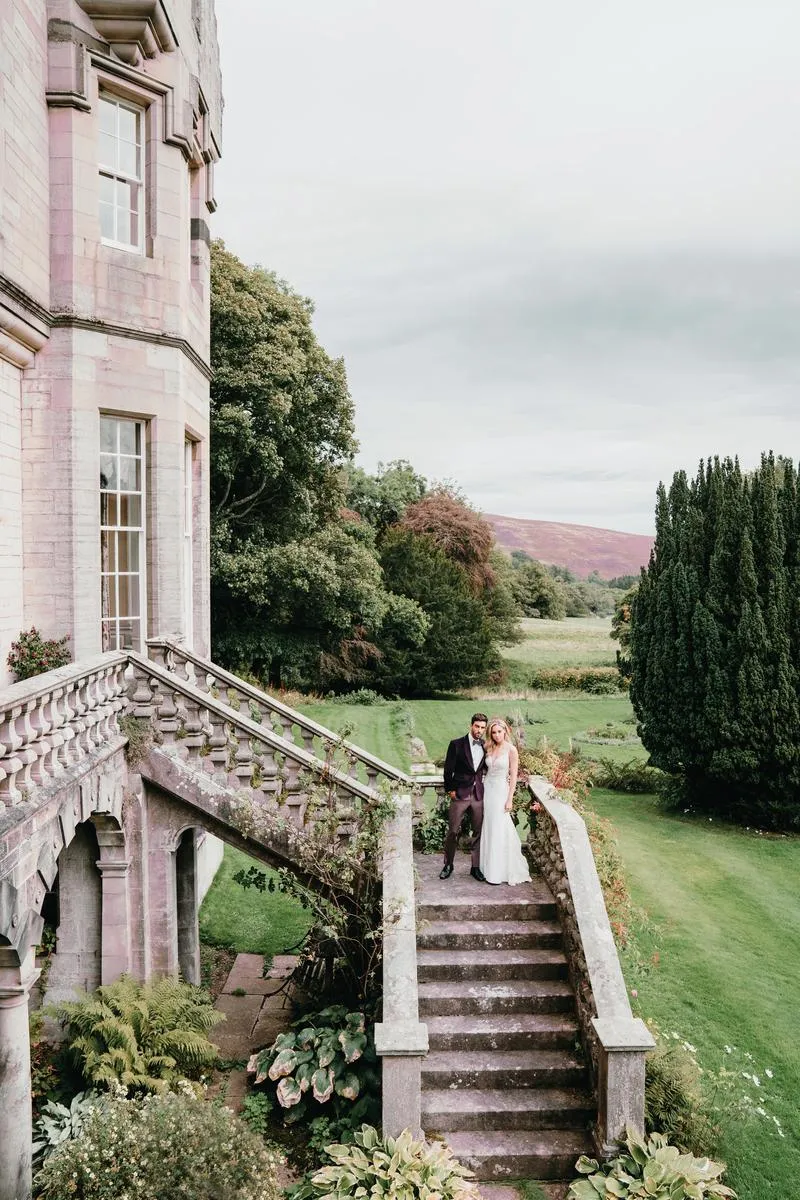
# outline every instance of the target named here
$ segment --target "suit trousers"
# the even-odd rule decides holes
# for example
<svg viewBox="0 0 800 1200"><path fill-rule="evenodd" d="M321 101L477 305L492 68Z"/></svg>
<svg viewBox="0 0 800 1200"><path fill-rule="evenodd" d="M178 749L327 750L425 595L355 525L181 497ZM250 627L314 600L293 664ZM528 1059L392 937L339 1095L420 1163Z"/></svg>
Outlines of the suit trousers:
<svg viewBox="0 0 800 1200"><path fill-rule="evenodd" d="M444 849L444 859L446 864L453 865L457 843L458 835L465 812L471 808L474 836L471 846L472 867L480 867L480 837L483 820L483 798L477 795L477 789L474 784L469 792L450 801L448 816L448 829Z"/></svg>

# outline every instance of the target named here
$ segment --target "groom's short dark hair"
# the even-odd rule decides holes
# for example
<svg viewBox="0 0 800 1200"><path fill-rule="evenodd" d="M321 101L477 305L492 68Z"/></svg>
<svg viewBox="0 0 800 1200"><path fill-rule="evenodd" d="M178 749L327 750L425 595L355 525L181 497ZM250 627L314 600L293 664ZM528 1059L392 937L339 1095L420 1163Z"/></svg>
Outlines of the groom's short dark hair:
<svg viewBox="0 0 800 1200"><path fill-rule="evenodd" d="M476 713L471 717L470 725L474 724L477 721L488 722L488 719L486 715L482 713Z"/></svg>

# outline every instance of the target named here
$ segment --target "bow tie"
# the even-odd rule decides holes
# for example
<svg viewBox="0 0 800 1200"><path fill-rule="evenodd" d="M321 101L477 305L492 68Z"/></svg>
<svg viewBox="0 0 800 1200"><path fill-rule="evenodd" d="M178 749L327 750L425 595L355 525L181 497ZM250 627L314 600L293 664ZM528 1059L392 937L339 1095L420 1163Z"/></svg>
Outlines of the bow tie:
<svg viewBox="0 0 800 1200"><path fill-rule="evenodd" d="M479 740L472 739L472 745L481 749L482 751L484 748L483 743Z"/></svg>

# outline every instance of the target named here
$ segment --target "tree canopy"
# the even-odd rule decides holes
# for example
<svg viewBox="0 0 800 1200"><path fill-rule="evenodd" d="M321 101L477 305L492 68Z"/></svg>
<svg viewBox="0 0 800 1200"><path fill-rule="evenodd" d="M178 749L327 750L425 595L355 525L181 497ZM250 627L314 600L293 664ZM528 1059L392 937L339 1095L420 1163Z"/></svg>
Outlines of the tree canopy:
<svg viewBox="0 0 800 1200"><path fill-rule="evenodd" d="M701 465L693 481L679 471L668 490L659 486L656 513L656 538L651 560L632 599L630 636L631 694L643 742L656 765L678 777L686 803L753 825L800 828L800 487L792 461L765 455L758 470L745 477L737 461L716 459Z"/></svg>

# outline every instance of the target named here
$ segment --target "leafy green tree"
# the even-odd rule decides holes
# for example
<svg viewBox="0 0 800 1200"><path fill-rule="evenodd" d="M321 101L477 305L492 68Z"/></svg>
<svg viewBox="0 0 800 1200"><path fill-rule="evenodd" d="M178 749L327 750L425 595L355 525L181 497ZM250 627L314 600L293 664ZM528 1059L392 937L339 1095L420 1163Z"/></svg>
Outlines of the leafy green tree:
<svg viewBox="0 0 800 1200"><path fill-rule="evenodd" d="M562 620L566 615L566 602L564 588L547 571L541 563L526 556L514 573L513 584L514 594L523 615L527 617L538 617L553 620Z"/></svg>
<svg viewBox="0 0 800 1200"><path fill-rule="evenodd" d="M359 514L379 535L387 528L400 520L408 506L421 499L427 491L427 482L424 477L418 474L407 460L395 460L385 465L380 463L377 473L372 475L357 467L348 467L345 473L345 502L348 508Z"/></svg>
<svg viewBox="0 0 800 1200"><path fill-rule="evenodd" d="M702 465L693 481L677 472L668 493L662 484L657 493L655 549L631 605L630 647L632 676L631 695L644 743L654 764L678 777L687 803L754 825L800 829L800 517L798 475L790 460L765 455L758 469L745 478L737 461L715 459Z"/></svg>
<svg viewBox="0 0 800 1200"><path fill-rule="evenodd" d="M211 388L211 504L212 632L215 655L230 665L260 670L279 683L285 674L294 682L319 682L327 664L342 663L345 674L369 658L370 635L386 606L377 559L356 533L350 537L337 516L343 497L340 471L354 451L353 410L342 361L330 358L316 339L312 326L313 306L265 269L246 266L219 241L212 245L211 350L213 373Z"/></svg>
<svg viewBox="0 0 800 1200"><path fill-rule="evenodd" d="M384 690L410 695L424 695L478 682L500 664L494 646L492 625L482 600L475 595L464 568L450 560L431 538L397 526L388 531L381 547L380 557L386 586L393 592L417 604L425 613L428 623L423 642L415 642L408 637L408 620L399 629L395 620L387 621L379 638L381 656L375 674Z"/></svg>

